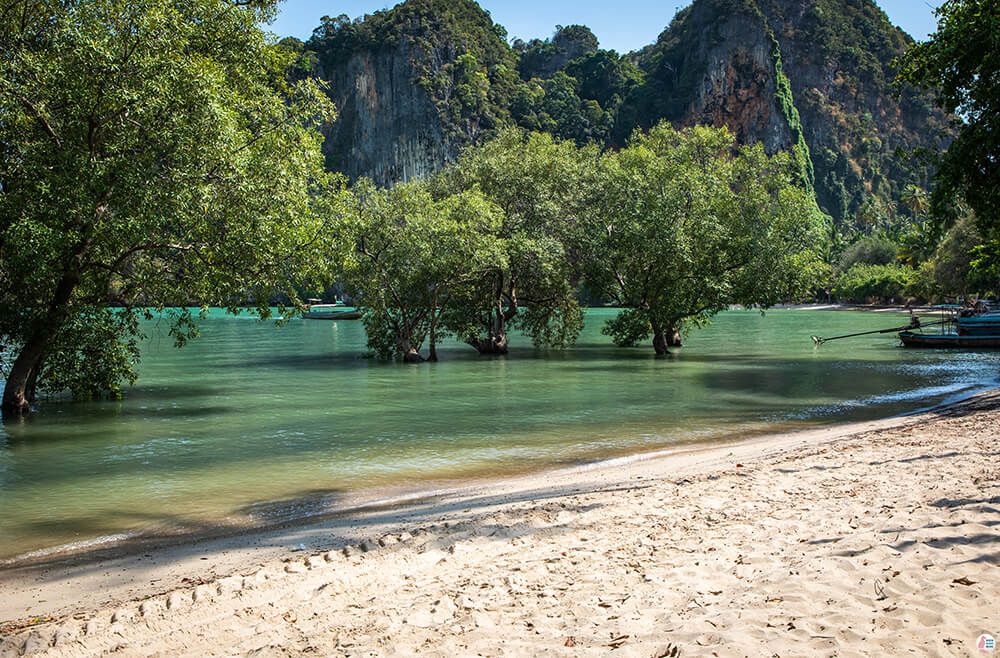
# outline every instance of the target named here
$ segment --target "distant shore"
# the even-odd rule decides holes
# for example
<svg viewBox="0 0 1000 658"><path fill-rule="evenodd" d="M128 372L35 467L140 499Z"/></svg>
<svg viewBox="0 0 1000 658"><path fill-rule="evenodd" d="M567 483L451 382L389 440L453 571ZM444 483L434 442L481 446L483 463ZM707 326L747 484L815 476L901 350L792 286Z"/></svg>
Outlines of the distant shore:
<svg viewBox="0 0 1000 658"><path fill-rule="evenodd" d="M0 656L45 650L50 655L205 655L258 654L410 655L418 650L448 654L582 654L663 655L676 645L684 655L800 654L839 651L854 655L968 655L980 633L999 635L1000 545L995 529L1000 509L1000 390L915 415L793 433L517 478L310 525L184 545L96 562L83 560L0 571Z"/></svg>
<svg viewBox="0 0 1000 658"><path fill-rule="evenodd" d="M908 306L897 304L854 304L834 302L825 303L783 304L770 307L777 310L802 310L859 311L885 313L934 312L938 312L942 310L931 305L914 305Z"/></svg>

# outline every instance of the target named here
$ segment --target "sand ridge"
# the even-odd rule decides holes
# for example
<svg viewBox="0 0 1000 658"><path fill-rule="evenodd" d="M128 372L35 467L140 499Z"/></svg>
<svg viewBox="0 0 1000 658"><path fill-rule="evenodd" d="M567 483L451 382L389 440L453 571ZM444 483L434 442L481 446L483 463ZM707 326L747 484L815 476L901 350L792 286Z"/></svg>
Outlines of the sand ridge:
<svg viewBox="0 0 1000 658"><path fill-rule="evenodd" d="M602 486L504 503L482 513L459 509L430 524L408 525L335 551L291 553L216 580L195 579L171 591L103 607L99 606L26 628L9 625L0 644L0 656L39 655L280 656L309 654L359 656L461 655L784 656L976 655L975 642L981 633L1000 635L1000 395L996 392L890 426L815 443L784 442L781 451L729 450L691 472L672 468L669 458L602 473Z"/></svg>

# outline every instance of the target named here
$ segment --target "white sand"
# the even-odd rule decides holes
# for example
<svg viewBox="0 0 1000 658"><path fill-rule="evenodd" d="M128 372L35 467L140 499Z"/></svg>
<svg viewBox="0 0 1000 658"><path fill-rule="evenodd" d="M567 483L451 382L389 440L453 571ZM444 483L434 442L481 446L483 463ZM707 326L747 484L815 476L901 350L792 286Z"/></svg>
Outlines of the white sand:
<svg viewBox="0 0 1000 658"><path fill-rule="evenodd" d="M90 656L329 655L373 656L458 655L788 656L979 655L974 646L980 633L1000 634L1000 394L995 391L938 412L844 428L794 434L595 469L545 474L463 491L401 510L372 512L304 527L170 549L140 556L0 572L0 618L15 620L0 629L0 655ZM339 546L352 537L370 537L337 550L319 551L319 545ZM55 618L26 627L31 615ZM310 550L290 552L300 540Z"/></svg>

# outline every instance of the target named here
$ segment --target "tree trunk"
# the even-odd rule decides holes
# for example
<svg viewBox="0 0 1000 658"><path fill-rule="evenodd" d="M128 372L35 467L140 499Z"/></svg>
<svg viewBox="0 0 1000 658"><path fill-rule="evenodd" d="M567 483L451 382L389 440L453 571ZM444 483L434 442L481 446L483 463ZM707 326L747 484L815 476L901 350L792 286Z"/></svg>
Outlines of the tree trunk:
<svg viewBox="0 0 1000 658"><path fill-rule="evenodd" d="M503 303L503 289L499 289L499 294L488 330L488 336L484 338L469 340L468 344L476 349L482 355L500 355L508 353L508 343L506 325L518 312L516 292L512 284L508 293L509 298L508 307L504 310Z"/></svg>
<svg viewBox="0 0 1000 658"><path fill-rule="evenodd" d="M45 355L44 353L36 363L30 374L25 391L25 396L29 404L34 403L37 398L37 383L38 377L44 367Z"/></svg>
<svg viewBox="0 0 1000 658"><path fill-rule="evenodd" d="M653 341L653 347L657 356L664 356L670 353L668 349L668 340L665 332L661 330L662 331L654 332Z"/></svg>
<svg viewBox="0 0 1000 658"><path fill-rule="evenodd" d="M682 347L682 340L680 330L675 326L671 326L667 331L667 336L668 340L667 343L669 347Z"/></svg>
<svg viewBox="0 0 1000 658"><path fill-rule="evenodd" d="M404 363L421 363L426 360L416 350L411 347L406 351L402 353Z"/></svg>
<svg viewBox="0 0 1000 658"><path fill-rule="evenodd" d="M79 266L89 245L89 239L81 243L67 270L59 281L43 322L33 333L24 345L11 367L10 373L6 381L2 402L0 406L0 417L16 417L30 413L30 405L34 396L34 387L45 351L68 315L72 294L79 281Z"/></svg>
<svg viewBox="0 0 1000 658"><path fill-rule="evenodd" d="M429 341L429 351L427 361L432 362L437 362L438 360L436 349L436 342L434 332L434 324L432 320Z"/></svg>
<svg viewBox="0 0 1000 658"><path fill-rule="evenodd" d="M490 324L488 335L483 338L469 340L467 343L476 349L482 355L494 355L507 354L508 350L508 343L506 329L506 322L509 318L508 314L499 307ZM510 312L510 317L514 314Z"/></svg>
<svg viewBox="0 0 1000 658"><path fill-rule="evenodd" d="M54 332L37 332L23 347L12 365L5 385L1 409L3 417L16 417L30 413L32 399L34 395L34 385L37 375L37 369L41 364L41 360L47 346L52 337Z"/></svg>
<svg viewBox="0 0 1000 658"><path fill-rule="evenodd" d="M654 350L657 356L666 356L669 352L670 336L667 329L663 327L657 322L651 320L651 325L653 333L653 340L652 342Z"/></svg>
<svg viewBox="0 0 1000 658"><path fill-rule="evenodd" d="M508 343L506 334L505 332L497 336L493 336L467 342L482 355L498 355L507 354L508 350Z"/></svg>
<svg viewBox="0 0 1000 658"><path fill-rule="evenodd" d="M416 348L414 348L409 338L407 337L399 337L397 340L397 352L402 359L404 363L422 363L424 360Z"/></svg>

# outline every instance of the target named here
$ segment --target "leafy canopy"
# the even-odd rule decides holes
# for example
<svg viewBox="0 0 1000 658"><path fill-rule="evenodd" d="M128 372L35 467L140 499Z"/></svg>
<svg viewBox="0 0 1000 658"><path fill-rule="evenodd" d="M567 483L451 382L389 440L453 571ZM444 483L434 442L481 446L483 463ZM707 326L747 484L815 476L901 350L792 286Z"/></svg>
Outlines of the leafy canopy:
<svg viewBox="0 0 1000 658"><path fill-rule="evenodd" d="M368 181L362 180L353 189L354 203L349 235L355 248L341 275L349 293L367 307L364 317L369 349L379 357L414 362L423 360L420 350L425 340L430 339L430 359L435 360L434 344L443 333L438 317L488 269L505 259L494 234L499 223L499 210L476 190L465 191L439 199L433 198L423 182L401 184L388 191L375 189Z"/></svg>
<svg viewBox="0 0 1000 658"><path fill-rule="evenodd" d="M596 147L577 148L572 142L555 140L549 135L534 133L526 135L510 128L482 147L469 149L457 163L441 173L435 182L436 194L447 195L466 190L478 190L500 209L500 221L493 234L499 245L500 254L461 298L456 298L444 321L458 337L483 352L506 352L508 326L520 328L536 345L562 347L573 343L582 326L582 315L572 282L574 265L570 251L574 232L579 228L581 209L580 183L597 158Z"/></svg>
<svg viewBox="0 0 1000 658"><path fill-rule="evenodd" d="M956 198L965 200L972 207L984 232L1000 229L1000 3L995 0L947 0L935 12L939 21L937 31L925 42L915 45L900 58L899 81L936 90L938 106L960 118L959 134L941 158L933 200L940 214Z"/></svg>
<svg viewBox="0 0 1000 658"><path fill-rule="evenodd" d="M45 364L58 369L41 378L58 388L75 377L70 370L85 366L66 355L82 332L98 331L89 338L104 345L115 335L126 341L135 339L134 322L110 319L102 309L109 301L125 306L121 313L133 317L137 306L221 305L232 310L251 299L262 317L268 316L268 299L280 294L294 303L293 280L322 274L318 265L329 232L316 218L338 216L331 177L323 171L318 125L333 118L333 107L315 81L288 82L287 69L295 56L271 44L257 25L272 12L272 3L241 3L224 0L94 0L71 3L31 0L0 5L0 337L18 356L9 367L4 411L25 410L25 385L40 378ZM109 391L131 372L118 358L115 377L94 377ZM176 338L191 336L190 312L179 312Z"/></svg>
<svg viewBox="0 0 1000 658"><path fill-rule="evenodd" d="M769 306L801 293L812 283L822 222L811 195L800 187L795 165L786 153L768 157L759 145L735 150L734 138L727 130L697 127L678 132L663 122L645 135L637 133L623 151L603 155L591 192L594 198L583 234L588 282L594 292L626 310L605 329L619 345L631 345L652 335L657 353L664 353L673 332L686 326L700 326L731 304Z"/></svg>

